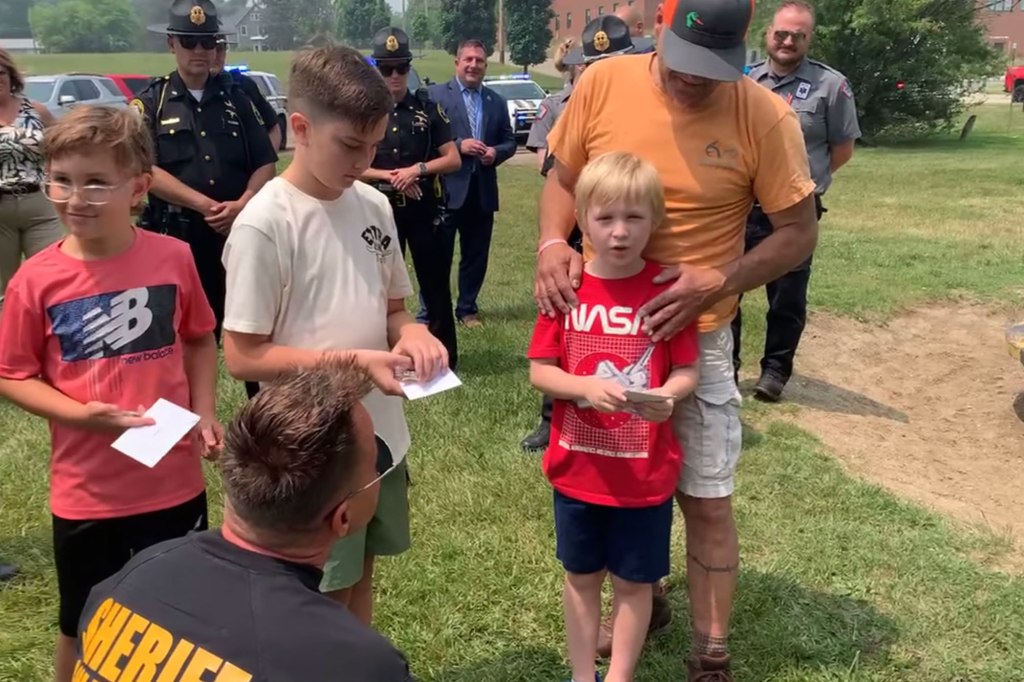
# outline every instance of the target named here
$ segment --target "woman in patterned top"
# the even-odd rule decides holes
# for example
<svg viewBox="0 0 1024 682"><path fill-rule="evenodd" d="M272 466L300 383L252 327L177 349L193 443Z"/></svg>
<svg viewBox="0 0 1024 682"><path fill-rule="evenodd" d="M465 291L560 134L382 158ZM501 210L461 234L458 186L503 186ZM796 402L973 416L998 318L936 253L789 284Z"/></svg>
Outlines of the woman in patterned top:
<svg viewBox="0 0 1024 682"><path fill-rule="evenodd" d="M28 258L63 236L63 231L54 209L41 190L43 173L41 145L45 128L54 122L53 116L43 105L32 102L24 95L24 80L8 52L0 49L0 308L8 282L21 263L23 257Z"/></svg>

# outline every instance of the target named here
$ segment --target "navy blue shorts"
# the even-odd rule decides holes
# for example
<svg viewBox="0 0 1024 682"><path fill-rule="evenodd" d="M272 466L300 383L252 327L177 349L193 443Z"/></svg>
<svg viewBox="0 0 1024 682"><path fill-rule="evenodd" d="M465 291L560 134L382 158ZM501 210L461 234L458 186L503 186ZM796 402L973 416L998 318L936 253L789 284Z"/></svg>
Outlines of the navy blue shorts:
<svg viewBox="0 0 1024 682"><path fill-rule="evenodd" d="M611 507L582 502L566 496L554 490L554 512L558 558L568 573L591 574L607 569L611 574L627 581L639 583L655 583L670 572L671 527L673 514L672 497L659 506L632 508Z"/></svg>

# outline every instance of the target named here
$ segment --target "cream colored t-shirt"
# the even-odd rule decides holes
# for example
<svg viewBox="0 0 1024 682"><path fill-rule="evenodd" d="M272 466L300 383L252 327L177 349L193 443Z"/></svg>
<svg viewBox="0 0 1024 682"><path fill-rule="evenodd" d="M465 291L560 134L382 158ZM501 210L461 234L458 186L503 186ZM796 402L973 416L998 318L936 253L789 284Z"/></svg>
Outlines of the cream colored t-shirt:
<svg viewBox="0 0 1024 682"><path fill-rule="evenodd" d="M229 331L270 336L275 344L315 350L340 349L388 350L387 313L389 299L402 299L414 293L399 246L392 210L384 194L358 181L336 201L322 201L307 195L282 178L274 178L257 193L236 219L222 257L228 275L224 328ZM411 443L401 398L386 396L375 389L364 401L377 431L390 446L396 459L404 457Z"/></svg>

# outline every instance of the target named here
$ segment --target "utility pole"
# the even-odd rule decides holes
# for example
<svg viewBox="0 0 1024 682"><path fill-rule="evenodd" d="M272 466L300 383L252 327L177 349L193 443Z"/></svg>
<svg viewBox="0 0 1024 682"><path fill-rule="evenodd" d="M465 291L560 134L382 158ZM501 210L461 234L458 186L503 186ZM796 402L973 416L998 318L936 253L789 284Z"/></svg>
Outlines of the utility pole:
<svg viewBox="0 0 1024 682"><path fill-rule="evenodd" d="M497 37L499 53L499 63L503 65L505 64L505 37L504 14L504 0L498 0L498 35Z"/></svg>

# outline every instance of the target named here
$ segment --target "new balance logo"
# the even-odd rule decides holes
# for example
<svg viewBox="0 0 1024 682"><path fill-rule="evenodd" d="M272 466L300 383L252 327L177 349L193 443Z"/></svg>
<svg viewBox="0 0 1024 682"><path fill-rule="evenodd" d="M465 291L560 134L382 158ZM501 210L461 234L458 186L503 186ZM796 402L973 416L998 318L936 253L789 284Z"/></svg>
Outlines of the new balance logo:
<svg viewBox="0 0 1024 682"><path fill-rule="evenodd" d="M59 304L48 309L54 334L59 338L63 360L67 362L108 358L136 354L172 346L176 338L174 325L177 291L176 285L158 285L102 294Z"/></svg>

